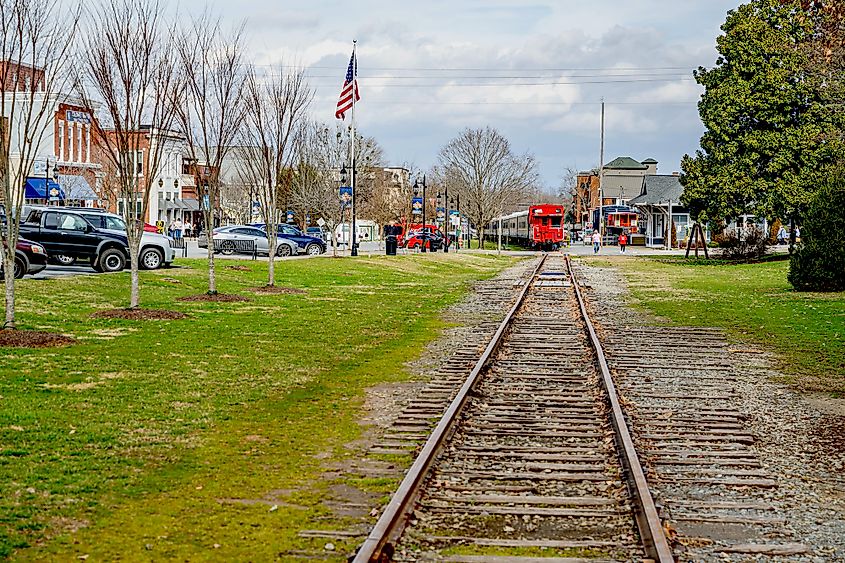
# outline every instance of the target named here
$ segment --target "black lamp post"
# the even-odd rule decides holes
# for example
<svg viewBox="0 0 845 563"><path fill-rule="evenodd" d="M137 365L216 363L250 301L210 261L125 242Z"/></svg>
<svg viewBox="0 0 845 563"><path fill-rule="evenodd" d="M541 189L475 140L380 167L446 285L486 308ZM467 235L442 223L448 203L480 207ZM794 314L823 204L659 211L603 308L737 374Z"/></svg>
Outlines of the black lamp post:
<svg viewBox="0 0 845 563"><path fill-rule="evenodd" d="M352 183L350 184L352 197L351 202L351 230L350 234L351 252L351 256L358 256L358 247L357 240L356 209L355 202L356 197L355 190L355 168L353 164L351 172ZM341 177L341 184L346 186L349 179L349 174L344 164L341 169L340 173Z"/></svg>
<svg viewBox="0 0 845 563"><path fill-rule="evenodd" d="M440 209L442 205L442 194L438 191L436 196L435 217L435 224L439 223L438 222ZM444 252L446 252L446 244L444 241ZM445 226L445 214L444 216L444 228ZM448 240L448 234L446 236ZM448 233L448 229L447 232Z"/></svg>
<svg viewBox="0 0 845 563"><path fill-rule="evenodd" d="M425 234L426 224L426 178L423 174L422 185L422 236L421 252L426 252L426 238ZM420 190L420 185L419 178L416 178L414 186L414 196L417 196Z"/></svg>
<svg viewBox="0 0 845 563"><path fill-rule="evenodd" d="M49 199L49 189L47 176L49 172L49 159L47 159L45 173L45 191ZM52 175L54 182L58 184L59 174L59 169L56 160L52 171ZM61 193L59 191L59 196Z"/></svg>

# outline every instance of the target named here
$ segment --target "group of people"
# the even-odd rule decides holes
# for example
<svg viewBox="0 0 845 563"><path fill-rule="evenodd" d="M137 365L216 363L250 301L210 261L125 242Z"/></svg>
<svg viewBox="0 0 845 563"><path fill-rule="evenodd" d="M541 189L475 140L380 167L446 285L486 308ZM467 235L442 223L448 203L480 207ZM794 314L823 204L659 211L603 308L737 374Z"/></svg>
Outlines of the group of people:
<svg viewBox="0 0 845 563"><path fill-rule="evenodd" d="M193 233L194 227L190 220L186 220L184 223L179 219L177 218L169 224L167 231L169 236L177 239L182 238L190 238Z"/></svg>
<svg viewBox="0 0 845 563"><path fill-rule="evenodd" d="M781 225L777 233L776 237L778 245L783 245L788 243L790 237L789 233L785 227ZM795 229L795 233L796 241L800 240L800 228L796 226Z"/></svg>
<svg viewBox="0 0 845 563"><path fill-rule="evenodd" d="M628 232L623 230L617 237L620 253L626 253L626 248L628 244ZM602 237L599 231L597 230L592 233L592 239L594 254L598 254L602 244Z"/></svg>

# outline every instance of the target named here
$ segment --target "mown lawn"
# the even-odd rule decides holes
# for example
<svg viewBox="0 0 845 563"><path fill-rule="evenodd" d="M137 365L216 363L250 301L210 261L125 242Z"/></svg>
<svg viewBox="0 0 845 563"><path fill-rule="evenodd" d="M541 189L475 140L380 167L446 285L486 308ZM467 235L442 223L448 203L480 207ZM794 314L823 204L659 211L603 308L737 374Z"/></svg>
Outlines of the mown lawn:
<svg viewBox="0 0 845 563"><path fill-rule="evenodd" d="M265 283L266 263L240 261L249 271L230 270L235 262L219 261L219 291L250 296L251 302L223 304L177 302L176 297L204 292L205 274L202 261L181 261L188 267L143 274L142 302L145 307L180 310L191 317L175 321L94 320L89 315L98 309L124 306L128 301L128 274L77 277L50 281L27 280L19 285L19 326L72 334L80 343L66 348L38 350L0 349L0 558L66 560L89 557L93 560L271 560L296 550L321 552L325 541L297 538L297 529L319 526L326 486L319 476L326 463L349 455L345 445L361 436L357 418L366 386L407 378L402 364L415 357L441 326L438 312L464 294L470 282L493 275L514 259L462 254L286 261L278 269L278 285L301 289L305 293L261 296L245 290Z"/></svg>
<svg viewBox="0 0 845 563"><path fill-rule="evenodd" d="M659 260L651 258L603 257L622 269L627 276L634 296L648 310L679 325L722 327L735 339L748 341L776 353L786 380L804 390L825 392L845 397L845 293L806 293L793 291L785 279L789 262L737 265L696 265L680 260Z"/></svg>

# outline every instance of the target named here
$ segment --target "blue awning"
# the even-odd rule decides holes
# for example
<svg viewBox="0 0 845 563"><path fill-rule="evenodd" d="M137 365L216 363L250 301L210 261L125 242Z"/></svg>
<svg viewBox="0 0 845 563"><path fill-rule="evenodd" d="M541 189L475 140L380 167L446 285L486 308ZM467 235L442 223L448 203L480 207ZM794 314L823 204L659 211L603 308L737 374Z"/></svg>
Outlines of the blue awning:
<svg viewBox="0 0 845 563"><path fill-rule="evenodd" d="M65 193L68 200L97 200L100 198L83 176L73 175L59 175L59 180L61 187Z"/></svg>
<svg viewBox="0 0 845 563"><path fill-rule="evenodd" d="M65 195L60 185L54 181L43 178L30 178L26 178L25 187L25 199L49 199L52 194L59 199L64 199Z"/></svg>

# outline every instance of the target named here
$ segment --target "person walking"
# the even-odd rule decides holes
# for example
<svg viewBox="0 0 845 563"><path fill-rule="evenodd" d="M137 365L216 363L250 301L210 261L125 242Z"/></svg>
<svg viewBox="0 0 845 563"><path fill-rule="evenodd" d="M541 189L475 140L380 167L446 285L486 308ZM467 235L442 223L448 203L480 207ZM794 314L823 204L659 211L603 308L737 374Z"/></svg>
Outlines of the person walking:
<svg viewBox="0 0 845 563"><path fill-rule="evenodd" d="M778 231L776 236L778 245L782 245L786 243L788 237L788 233L783 225L781 225Z"/></svg>
<svg viewBox="0 0 845 563"><path fill-rule="evenodd" d="M597 230L592 233L592 240L593 244L594 254L598 254L601 245L602 239L600 232Z"/></svg>
<svg viewBox="0 0 845 563"><path fill-rule="evenodd" d="M193 226L189 219L187 220L186 220L183 227L184 231L184 237L186 238L190 238L192 233L193 227Z"/></svg>
<svg viewBox="0 0 845 563"><path fill-rule="evenodd" d="M620 249L620 253L625 253L626 251L626 247L628 242L627 235L625 231L624 231L618 236L618 241Z"/></svg>

